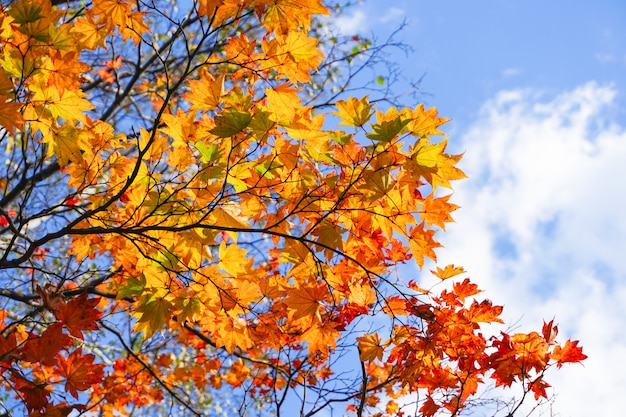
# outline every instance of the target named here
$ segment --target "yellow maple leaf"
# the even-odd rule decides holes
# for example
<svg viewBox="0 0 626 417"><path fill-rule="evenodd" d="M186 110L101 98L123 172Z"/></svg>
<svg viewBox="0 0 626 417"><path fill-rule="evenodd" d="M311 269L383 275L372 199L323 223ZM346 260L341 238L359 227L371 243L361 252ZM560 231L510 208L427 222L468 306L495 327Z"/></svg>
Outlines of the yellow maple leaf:
<svg viewBox="0 0 626 417"><path fill-rule="evenodd" d="M439 186L443 186L447 188L451 188L450 181L466 178L465 173L455 166L458 161L462 158L462 155L451 155L444 153L447 143L447 139L435 144L429 144L427 138L422 138L417 143L411 154L411 158L404 166L416 176L421 176L432 185L435 190Z"/></svg>
<svg viewBox="0 0 626 417"><path fill-rule="evenodd" d="M88 146L85 138L89 135L81 129L72 124L65 124L56 132L49 132L42 137L42 142L49 144L48 156L55 155L59 166L64 167L70 162L79 162L83 160L83 149Z"/></svg>
<svg viewBox="0 0 626 417"><path fill-rule="evenodd" d="M225 72L216 78L211 75L208 71L205 70L201 72L200 80L190 80L189 83L190 92L184 94L183 97L188 100L192 105L190 110L197 110L204 111L215 110L222 102L221 98L224 93L224 86Z"/></svg>
<svg viewBox="0 0 626 417"><path fill-rule="evenodd" d="M82 92L78 91L66 90L61 94L55 85L49 85L39 80L31 85L31 90L33 93L33 103L37 106L42 106L47 108L53 118L62 118L65 122L77 121L85 123L85 115L82 113L94 108L90 102L82 97Z"/></svg>
<svg viewBox="0 0 626 417"><path fill-rule="evenodd" d="M463 267L458 267L452 264L450 264L441 269L440 267L436 267L436 271L431 269L431 271L434 275L443 280L453 277L460 274L464 273L465 271Z"/></svg>
<svg viewBox="0 0 626 417"><path fill-rule="evenodd" d="M411 112L409 114L411 118L411 122L407 126L407 130L411 132L412 134L420 137L424 137L432 135L443 135L443 132L439 131L438 127L448 122L448 118L437 117L437 109L434 107L424 111L424 105L420 104Z"/></svg>
<svg viewBox="0 0 626 417"><path fill-rule="evenodd" d="M310 27L312 16L315 14L330 14L323 4L321 0L260 0L254 3L258 13L261 13L264 7L266 7L263 19L263 24L271 31L277 33L285 33L301 29L307 32Z"/></svg>
<svg viewBox="0 0 626 417"><path fill-rule="evenodd" d="M219 267L231 275L235 276L246 271L249 262L246 256L247 252L245 249L241 249L235 243L228 245L223 240L219 247Z"/></svg>
<svg viewBox="0 0 626 417"><path fill-rule="evenodd" d="M132 314L139 319L134 328L135 332L143 331L146 339L152 336L155 332L160 330L169 320L171 316L172 304L165 299L168 289L161 289L155 292L143 295L137 304L134 312Z"/></svg>
<svg viewBox="0 0 626 417"><path fill-rule="evenodd" d="M127 40L128 38L132 38L135 45L139 44L143 40L142 35L144 33L151 33L150 29L147 25L143 18L146 12L140 12L136 11L131 13L128 17L127 23L125 27L120 27L119 31L122 36L123 40Z"/></svg>
<svg viewBox="0 0 626 417"><path fill-rule="evenodd" d="M338 111L330 113L336 115L343 120L338 124L341 125L359 127L364 125L372 116L372 110L371 112L372 105L370 104L367 96L366 96L359 100L351 97L346 101L341 100L336 103Z"/></svg>
<svg viewBox="0 0 626 417"><path fill-rule="evenodd" d="M358 284L350 287L349 301L356 304L360 306L369 307L372 303L376 302L376 292L372 289L370 285L364 285Z"/></svg>
<svg viewBox="0 0 626 417"><path fill-rule="evenodd" d="M371 361L377 359L382 361L384 350L379 336L376 332L372 334L368 334L364 336L357 337L359 353L360 360L364 362L367 361Z"/></svg>

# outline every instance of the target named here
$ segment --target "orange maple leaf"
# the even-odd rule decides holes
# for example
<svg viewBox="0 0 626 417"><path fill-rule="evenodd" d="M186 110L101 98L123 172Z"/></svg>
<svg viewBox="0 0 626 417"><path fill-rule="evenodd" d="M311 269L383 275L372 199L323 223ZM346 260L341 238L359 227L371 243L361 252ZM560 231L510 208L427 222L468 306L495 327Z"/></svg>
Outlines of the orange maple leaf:
<svg viewBox="0 0 626 417"><path fill-rule="evenodd" d="M477 294L483 291L475 284L470 282L469 278L465 278L461 283L456 282L453 286L453 294L462 302L464 302L466 298Z"/></svg>
<svg viewBox="0 0 626 417"><path fill-rule="evenodd" d="M573 363L580 362L588 357L582 353L582 347L578 347L578 341L567 340L564 347L556 346L551 356L552 359L557 360L557 367L559 368L565 363Z"/></svg>
<svg viewBox="0 0 626 417"><path fill-rule="evenodd" d="M302 335L302 339L307 342L309 355L320 353L325 354L336 347L336 342L340 335L333 323L319 324L320 323L314 325L310 328Z"/></svg>
<svg viewBox="0 0 626 417"><path fill-rule="evenodd" d="M78 391L84 391L88 389L93 385L101 382L103 378L103 371L104 365L92 363L96 357L92 354L82 355L82 348L78 348L71 353L66 360L63 356L59 356L57 361L58 367L58 374L66 378L65 388L74 398L78 399Z"/></svg>
<svg viewBox="0 0 626 417"><path fill-rule="evenodd" d="M420 268L424 265L425 258L427 257L435 261L436 261L436 255L433 249L441 246L434 238L435 231L425 228L424 222L420 223L420 224L409 229L409 246L416 262Z"/></svg>
<svg viewBox="0 0 626 417"><path fill-rule="evenodd" d="M504 321L498 317L502 312L503 308L500 306L493 306L490 300L484 300L481 302L474 301L470 307L467 315L470 321L475 323L482 322L493 322L504 323Z"/></svg>
<svg viewBox="0 0 626 417"><path fill-rule="evenodd" d="M464 267L457 267L452 264L448 264L444 269L437 267L436 270L430 270L434 275L443 280L450 278L465 272Z"/></svg>
<svg viewBox="0 0 626 417"><path fill-rule="evenodd" d="M23 103L8 101L3 100L4 96L0 96L0 125L10 132L15 128L21 129L23 125L23 117L20 111L23 105Z"/></svg>
<svg viewBox="0 0 626 417"><path fill-rule="evenodd" d="M453 211L459 208L459 206L448 202L451 196L451 194L438 198L433 198L432 194L424 198L422 209L420 212L420 218L425 221L429 225L435 225L439 227L443 230L445 230L445 223L449 223L454 221L450 214Z"/></svg>
<svg viewBox="0 0 626 417"><path fill-rule="evenodd" d="M304 317L319 317L320 315L319 311L321 304L328 296L328 288L323 283L315 286L306 286L295 288L290 291L285 303L290 309L294 310L293 319L298 319Z"/></svg>

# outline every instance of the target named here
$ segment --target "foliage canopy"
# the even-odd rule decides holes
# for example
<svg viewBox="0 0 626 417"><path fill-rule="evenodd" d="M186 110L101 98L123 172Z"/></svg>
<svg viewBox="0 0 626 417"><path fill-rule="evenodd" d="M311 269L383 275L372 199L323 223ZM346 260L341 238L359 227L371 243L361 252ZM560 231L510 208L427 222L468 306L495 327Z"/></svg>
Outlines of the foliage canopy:
<svg viewBox="0 0 626 417"><path fill-rule="evenodd" d="M201 0L177 3L158 0L17 0L3 6L0 16L0 142L4 151L0 172L0 387L0 399L34 416L65 416L73 412L104 416L142 414L218 415L231 412L224 404L229 401L237 415L278 414L296 406L304 417L334 408L357 415L398 415L416 408L421 415L458 414L490 379L498 386L520 385L524 396L547 397L544 373L549 367L585 359L577 342L556 343L557 326L546 322L541 332L484 337L482 325L500 322L502 308L476 296L481 292L460 267L449 265L431 271L443 283L424 289L417 280L407 280L398 266L412 260L422 269L427 259L436 261L437 232L444 229L457 207L438 191L466 176L456 165L462 156L449 154L440 127L446 122L433 107L395 108L364 96L349 97L352 77L378 56L379 48L365 39L332 37L320 17L339 10L319 0Z"/></svg>

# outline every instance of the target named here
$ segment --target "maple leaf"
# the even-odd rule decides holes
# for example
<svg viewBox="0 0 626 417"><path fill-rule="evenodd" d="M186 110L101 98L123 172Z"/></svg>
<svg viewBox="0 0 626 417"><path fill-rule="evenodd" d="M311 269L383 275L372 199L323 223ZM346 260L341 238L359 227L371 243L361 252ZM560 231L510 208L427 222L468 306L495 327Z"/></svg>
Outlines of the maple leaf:
<svg viewBox="0 0 626 417"><path fill-rule="evenodd" d="M120 68L122 65L122 56L118 56L118 58L114 61L104 61L105 67L100 68L97 72L101 79L109 84L113 84L115 80L115 76L113 72L116 69Z"/></svg>
<svg viewBox="0 0 626 417"><path fill-rule="evenodd" d="M24 344L21 348L20 352L25 360L32 363L40 363L47 366L54 366L56 362L56 358L61 350L72 344L72 339L68 336L62 333L62 323L55 323L47 328L39 337L31 336Z"/></svg>
<svg viewBox="0 0 626 417"><path fill-rule="evenodd" d="M443 153L448 143L445 139L436 144L431 144L425 139L420 139L411 153L411 159L404 165L407 169L424 178L434 187L443 186L447 188L451 188L449 181L466 178L466 175L454 165L461 159L462 155L450 155Z"/></svg>
<svg viewBox="0 0 626 417"><path fill-rule="evenodd" d="M465 278L461 283L456 282L453 286L453 294L462 302L464 302L466 298L477 294L482 292L475 283L470 282L469 278Z"/></svg>
<svg viewBox="0 0 626 417"><path fill-rule="evenodd" d="M411 113L411 120L406 129L414 135L421 137L426 137L432 135L441 135L444 133L440 131L439 132L438 127L448 122L449 119L437 117L437 109L433 107L425 111L423 104L419 104Z"/></svg>
<svg viewBox="0 0 626 417"><path fill-rule="evenodd" d="M160 330L171 318L171 311L173 307L171 303L165 299L166 290L160 290L145 294L139 302L133 315L139 317L134 329L136 331L143 331L145 335L146 339L151 337L155 332Z"/></svg>
<svg viewBox="0 0 626 417"><path fill-rule="evenodd" d="M367 137L373 140L384 142L388 142L395 138L410 121L410 119L402 119L400 116L392 120L387 120L383 121L379 124L373 124L372 126L373 132L365 134Z"/></svg>
<svg viewBox="0 0 626 417"><path fill-rule="evenodd" d="M0 126L4 127L7 131L11 131L15 128L21 129L24 123L23 116L20 112L23 105L23 103L8 101L3 101L3 96L0 95Z"/></svg>
<svg viewBox="0 0 626 417"><path fill-rule="evenodd" d="M146 12L132 11L129 16L125 27L120 27L119 30L123 40L126 40L131 37L135 45L138 45L143 39L142 34L145 33L150 34L151 32L150 27L146 23L142 17L147 14Z"/></svg>
<svg viewBox="0 0 626 417"><path fill-rule="evenodd" d="M108 33L103 29L105 25L103 23L96 21L93 9L86 9L84 16L77 18L72 25L71 32L74 36L74 40L78 40L88 49L95 49L99 47L105 48L105 40Z"/></svg>
<svg viewBox="0 0 626 417"><path fill-rule="evenodd" d="M253 344L244 320L240 319L236 319L226 316L218 316L215 336L215 342L217 347L224 347L229 353L233 353L237 347L245 351L250 348Z"/></svg>
<svg viewBox="0 0 626 417"><path fill-rule="evenodd" d="M334 324L330 323L321 324L317 323L311 327L302 335L302 339L307 342L309 355L317 354L318 353L325 354L336 348L336 342L340 335Z"/></svg>
<svg viewBox="0 0 626 417"><path fill-rule="evenodd" d="M67 122L76 121L85 122L85 115L82 113L95 108L88 100L82 98L82 92L66 90L61 94L56 85L46 85L35 83L30 87L33 92L33 102L43 105L49 110L52 117L56 118L60 117Z"/></svg>
<svg viewBox="0 0 626 417"><path fill-rule="evenodd" d="M228 273L235 276L246 271L246 266L248 263L246 260L246 250L238 247L236 244L227 245L223 240L219 247L219 267Z"/></svg>
<svg viewBox="0 0 626 417"><path fill-rule="evenodd" d="M7 367L9 363L20 358L16 351L17 346L17 342L15 333L11 333L6 337L0 334L0 362L1 366Z"/></svg>
<svg viewBox="0 0 626 417"><path fill-rule="evenodd" d="M32 23L45 17L50 15L51 5L49 1L25 0L20 0L12 4L7 14L12 17L15 23L21 25L28 23Z"/></svg>
<svg viewBox="0 0 626 417"><path fill-rule="evenodd" d="M424 222L423 222L418 225L410 228L408 238L409 236L409 246L413 257L420 268L424 265L425 256L436 261L436 255L433 249L441 246L434 238L435 231L426 229Z"/></svg>
<svg viewBox="0 0 626 417"><path fill-rule="evenodd" d="M453 277L460 274L465 273L464 267L457 267L452 264L448 264L444 269L437 267L436 271L430 270L434 275L443 280Z"/></svg>
<svg viewBox="0 0 626 417"><path fill-rule="evenodd" d="M384 350L379 336L376 332L372 334L368 334L364 336L357 337L360 360L364 362L367 361L371 361L377 359L382 361Z"/></svg>
<svg viewBox="0 0 626 417"><path fill-rule="evenodd" d="M45 408L50 404L48 399L51 393L47 386L43 384L36 384L16 373L12 373L11 377L13 384L13 388L19 391L20 394L24 399L25 404L30 413L34 413Z"/></svg>
<svg viewBox="0 0 626 417"><path fill-rule="evenodd" d="M93 0L93 9L94 14L99 15L107 24L107 29L113 29L116 25L123 28L126 27L127 20L131 14L131 8L127 1L123 0Z"/></svg>
<svg viewBox="0 0 626 417"><path fill-rule="evenodd" d="M87 299L87 293L83 293L78 297L73 299L66 303L62 303L54 313L56 318L64 324L72 336L83 339L83 335L82 331L87 330L97 330L99 327L96 321L102 316L102 312L95 309L101 299L97 298Z"/></svg>
<svg viewBox="0 0 626 417"><path fill-rule="evenodd" d="M442 197L434 198L432 194L426 197L422 202L422 208L420 212L420 218L425 221L427 225L435 225L439 227L443 230L445 230L445 223L454 222L450 214L453 211L459 208L459 206L448 202L451 196L450 194Z"/></svg>
<svg viewBox="0 0 626 417"><path fill-rule="evenodd" d="M504 323L504 321L498 317L502 312L503 308L500 306L493 306L490 300L483 300L482 302L474 301L470 307L467 316L469 320L475 323L484 322L492 323L490 322Z"/></svg>
<svg viewBox="0 0 626 417"><path fill-rule="evenodd" d="M376 292L372 289L370 285L366 284L358 284L350 287L349 301L359 306L367 307L376 301Z"/></svg>
<svg viewBox="0 0 626 417"><path fill-rule="evenodd" d="M529 387L533 393L535 400L539 400L541 398L548 398L547 394L546 389L551 387L551 385L547 383L541 378L528 383Z"/></svg>
<svg viewBox="0 0 626 417"><path fill-rule="evenodd" d="M219 77L215 78L208 71L204 70L200 73L200 80L190 80L189 83L190 92L183 94L183 97L188 100L192 105L190 110L198 110L205 111L217 109L223 101L225 73L222 73Z"/></svg>
<svg viewBox="0 0 626 417"><path fill-rule="evenodd" d="M551 355L551 358L557 361L557 367L561 367L565 363L573 363L580 362L588 357L582 353L582 347L578 347L578 341L567 340L563 347L555 346L554 350Z"/></svg>
<svg viewBox="0 0 626 417"><path fill-rule="evenodd" d="M372 114L371 110L372 106L369 102L368 97L366 96L359 100L355 98L349 98L347 101L341 100L336 103L338 111L330 113L336 115L343 121L338 124L342 125L358 127L362 126L371 118Z"/></svg>
<svg viewBox="0 0 626 417"><path fill-rule="evenodd" d="M78 399L78 391L84 391L88 389L93 385L101 382L103 378L103 373L104 365L100 364L93 364L95 357L93 354L82 355L82 347L75 350L66 358L59 356L57 360L58 368L58 374L66 379L65 388L74 398Z"/></svg>
<svg viewBox="0 0 626 417"><path fill-rule="evenodd" d="M328 287L324 284L320 284L313 286L302 286L297 288L291 289L285 303L288 307L294 311L293 316L296 320L303 317L316 317L320 319L319 309L321 308L321 304L328 296Z"/></svg>
<svg viewBox="0 0 626 417"><path fill-rule="evenodd" d="M407 303L404 297L397 296L389 296L385 299L385 303L383 309L385 313L392 317L399 316L408 316L407 307Z"/></svg>
<svg viewBox="0 0 626 417"><path fill-rule="evenodd" d="M250 123L252 119L252 115L248 112L241 111L236 109L229 109L215 117L215 127L209 131L219 137L224 138L233 136L245 129Z"/></svg>
<svg viewBox="0 0 626 417"><path fill-rule="evenodd" d="M434 415L438 412L441 407L435 403L435 402L430 395L428 395L426 401L424 401L419 410L422 415L426 417L429 417Z"/></svg>
<svg viewBox="0 0 626 417"><path fill-rule="evenodd" d="M546 324L545 320L542 328L542 334L544 338L549 345L551 345L555 343L556 336L558 335L558 326L554 325L553 324L553 320L552 320Z"/></svg>
<svg viewBox="0 0 626 417"><path fill-rule="evenodd" d="M61 167L65 167L70 162L80 163L83 159L83 153L87 145L85 132L72 124L64 124L57 132L52 132L43 136L42 142L50 144L48 155L56 155L58 163Z"/></svg>
<svg viewBox="0 0 626 417"><path fill-rule="evenodd" d="M294 31L301 27L308 31L312 15L317 14L328 14L329 12L320 0L306 0L302 1L288 0L278 0L274 1L262 0L257 2L256 7L257 14L264 14L263 23L270 31L278 33L285 33L290 31ZM263 10L265 5L267 9Z"/></svg>

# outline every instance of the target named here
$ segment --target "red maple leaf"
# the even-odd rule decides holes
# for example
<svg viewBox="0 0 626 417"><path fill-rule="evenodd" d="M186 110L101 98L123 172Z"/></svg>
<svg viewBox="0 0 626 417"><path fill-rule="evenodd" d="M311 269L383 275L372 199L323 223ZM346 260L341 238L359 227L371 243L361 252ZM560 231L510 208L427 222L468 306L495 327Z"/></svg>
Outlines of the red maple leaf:
<svg viewBox="0 0 626 417"><path fill-rule="evenodd" d="M87 330L96 330L99 328L96 322L103 314L94 307L100 302L99 297L88 299L85 292L78 297L73 299L66 303L61 303L58 308L54 313L56 318L62 322L66 327L71 335L78 338L83 339L82 331Z"/></svg>
<svg viewBox="0 0 626 417"><path fill-rule="evenodd" d="M23 346L20 351L25 361L33 363L40 363L47 366L54 366L56 357L59 351L72 344L72 339L62 332L62 323L55 323L48 327L39 337L33 336L28 339Z"/></svg>
<svg viewBox="0 0 626 417"><path fill-rule="evenodd" d="M63 356L59 356L57 361L59 369L58 374L66 378L65 388L74 398L78 399L78 391L84 391L88 389L93 385L102 382L104 365L92 363L96 357L92 354L82 355L82 348L78 348L69 355L66 360Z"/></svg>

